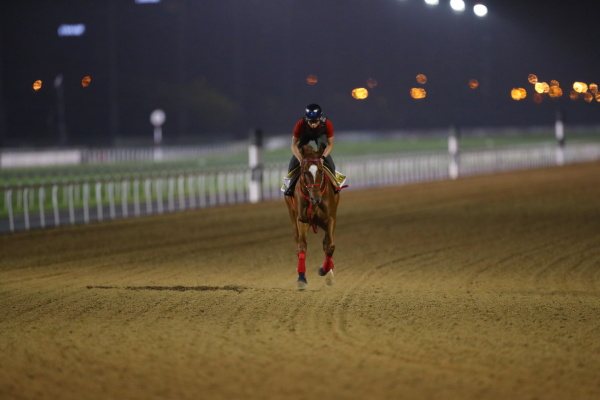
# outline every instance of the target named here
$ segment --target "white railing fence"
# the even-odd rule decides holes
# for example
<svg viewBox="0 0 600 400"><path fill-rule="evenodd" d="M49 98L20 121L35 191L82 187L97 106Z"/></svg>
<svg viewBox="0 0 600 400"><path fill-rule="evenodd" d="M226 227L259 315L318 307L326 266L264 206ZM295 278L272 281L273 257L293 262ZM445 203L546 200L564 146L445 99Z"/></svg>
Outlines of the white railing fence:
<svg viewBox="0 0 600 400"><path fill-rule="evenodd" d="M150 147L110 148L89 148L30 150L8 149L0 150L0 169L5 169L40 166L70 166L84 164L96 164L126 162L155 161L159 159L163 161L170 160L179 160L185 158L192 158L246 152L248 145L246 140L237 142L198 146L168 146L157 148Z"/></svg>
<svg viewBox="0 0 600 400"><path fill-rule="evenodd" d="M248 202L248 190L252 172L250 168L246 169L148 176L144 177L78 181L50 184L13 186L4 188L0 213L0 232L9 232L64 225L133 217ZM450 179L449 168L451 157L448 153L439 152L377 159L336 159L337 168L347 176L350 190L382 186L400 185L415 182ZM482 174L511 170L534 168L559 164L600 160L600 143L574 144L568 147L559 155L556 147L523 147L507 149L464 152L459 154L459 176ZM281 186L283 177L288 170L285 164L264 166L262 184L262 199L270 200L282 197Z"/></svg>

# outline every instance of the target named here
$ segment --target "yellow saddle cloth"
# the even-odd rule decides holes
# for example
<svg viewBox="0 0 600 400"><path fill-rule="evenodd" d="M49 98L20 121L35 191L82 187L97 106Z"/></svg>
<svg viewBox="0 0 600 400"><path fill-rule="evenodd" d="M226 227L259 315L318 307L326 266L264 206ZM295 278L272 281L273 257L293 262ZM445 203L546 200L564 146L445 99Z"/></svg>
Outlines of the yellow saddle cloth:
<svg viewBox="0 0 600 400"><path fill-rule="evenodd" d="M334 174L327 166L323 166L325 171L331 180L336 186L338 190L342 189L347 178L347 176L336 170ZM289 185L292 180L299 172L300 167L297 167L291 171L283 177L283 184L281 188L281 191L285 192Z"/></svg>

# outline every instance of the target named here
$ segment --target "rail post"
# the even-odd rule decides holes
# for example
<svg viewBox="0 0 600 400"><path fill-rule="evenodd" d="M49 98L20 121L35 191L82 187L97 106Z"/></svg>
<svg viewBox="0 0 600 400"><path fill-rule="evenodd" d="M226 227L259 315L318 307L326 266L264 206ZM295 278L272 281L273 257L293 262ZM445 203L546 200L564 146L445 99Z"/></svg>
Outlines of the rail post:
<svg viewBox="0 0 600 400"><path fill-rule="evenodd" d="M249 166L251 170L251 179L249 185L249 199L251 203L256 203L262 200L263 167L262 155L263 145L263 132L259 129L252 131L250 136L249 155Z"/></svg>
<svg viewBox="0 0 600 400"><path fill-rule="evenodd" d="M459 163L460 159L459 148L459 143L460 131L458 126L454 125L450 127L450 132L448 142L448 149L450 158L449 167L449 175L451 179L457 179L459 175Z"/></svg>
<svg viewBox="0 0 600 400"><path fill-rule="evenodd" d="M562 113L559 109L556 114L555 129L555 136L557 141L556 156L556 163L560 166L564 165L565 160L564 159L564 149L565 143L564 128L563 117Z"/></svg>
<svg viewBox="0 0 600 400"><path fill-rule="evenodd" d="M9 223L9 228L11 232L14 232L15 228L14 223L13 206L12 201L12 191L13 190L9 189L6 192L6 203L8 207Z"/></svg>
<svg viewBox="0 0 600 400"><path fill-rule="evenodd" d="M151 113L150 120L151 123L154 127L154 136L153 134L154 142L154 153L153 157L154 161L159 161L163 159L162 144L163 138L162 129L162 125L164 124L166 119L166 115L164 111L160 109L156 109Z"/></svg>

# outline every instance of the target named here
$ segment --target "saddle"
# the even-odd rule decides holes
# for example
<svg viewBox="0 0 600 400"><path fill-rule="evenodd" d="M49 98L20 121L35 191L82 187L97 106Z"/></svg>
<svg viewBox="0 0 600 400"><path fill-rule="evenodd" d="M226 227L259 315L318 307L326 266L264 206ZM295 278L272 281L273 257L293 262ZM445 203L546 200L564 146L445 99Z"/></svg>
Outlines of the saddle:
<svg viewBox="0 0 600 400"><path fill-rule="evenodd" d="M348 186L343 184L345 184L347 177L336 169L335 174L324 164L324 170L330 180L334 183L335 189L338 192ZM281 188L281 192L287 192L288 188L292 188L295 186L300 170L300 165L283 177L283 184Z"/></svg>

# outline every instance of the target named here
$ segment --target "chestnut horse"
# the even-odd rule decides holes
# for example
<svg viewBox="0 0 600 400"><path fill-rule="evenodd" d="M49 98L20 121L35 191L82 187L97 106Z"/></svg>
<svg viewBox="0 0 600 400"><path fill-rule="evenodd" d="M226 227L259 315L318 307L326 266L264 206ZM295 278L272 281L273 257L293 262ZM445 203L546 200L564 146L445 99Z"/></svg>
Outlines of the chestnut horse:
<svg viewBox="0 0 600 400"><path fill-rule="evenodd" d="M319 227L324 230L323 249L325 253L325 260L322 266L318 270L318 274L325 277L325 282L328 286L333 284L333 273L334 265L332 258L335 248L333 236L336 222L336 214L339 201L339 190L325 171L322 159L323 147L316 151L309 145L305 145L300 150L302 157L300 165L300 175L296 183L293 197L284 195L292 224L294 237L297 245L298 264L297 268L298 276L298 289L303 290L307 288L306 271L305 263L307 247L307 234L310 227L317 233Z"/></svg>

